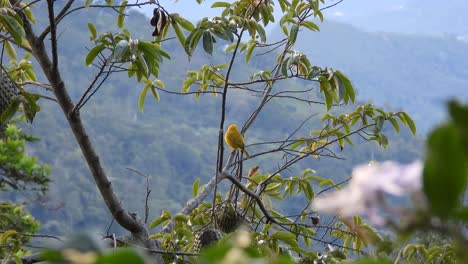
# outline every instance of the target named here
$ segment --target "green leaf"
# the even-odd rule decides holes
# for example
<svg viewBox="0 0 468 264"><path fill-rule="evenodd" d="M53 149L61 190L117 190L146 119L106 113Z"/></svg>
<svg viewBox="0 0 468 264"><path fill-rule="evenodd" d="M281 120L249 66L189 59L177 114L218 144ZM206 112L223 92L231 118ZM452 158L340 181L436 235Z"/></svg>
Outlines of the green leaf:
<svg viewBox="0 0 468 264"><path fill-rule="evenodd" d="M463 106L458 103L452 100L449 104L449 112L454 122L459 129L461 134L462 142L465 147L467 157L468 155L468 117L467 119L468 113L468 105Z"/></svg>
<svg viewBox="0 0 468 264"><path fill-rule="evenodd" d="M285 59L281 66L281 72L284 77L288 76L288 72L287 72L289 64L290 57L289 57Z"/></svg>
<svg viewBox="0 0 468 264"><path fill-rule="evenodd" d="M203 47L206 52L211 55L212 55L213 49L213 41L211 33L208 31L204 31L203 34Z"/></svg>
<svg viewBox="0 0 468 264"><path fill-rule="evenodd" d="M89 7L93 2L93 0L86 0L85 4L85 8L89 8Z"/></svg>
<svg viewBox="0 0 468 264"><path fill-rule="evenodd" d="M30 8L25 8L24 7L23 12L27 18L28 19L30 20L32 24L35 24L36 23L34 15Z"/></svg>
<svg viewBox="0 0 468 264"><path fill-rule="evenodd" d="M310 202L314 197L315 194L311 184L309 183L311 182L305 182L304 185L305 189L304 187L303 190L307 200Z"/></svg>
<svg viewBox="0 0 468 264"><path fill-rule="evenodd" d="M314 23L310 21L302 21L300 24L313 31L318 31L320 30L318 26Z"/></svg>
<svg viewBox="0 0 468 264"><path fill-rule="evenodd" d="M466 224L468 221L468 208L466 207L459 209L452 213L451 217L453 217L455 219L464 221Z"/></svg>
<svg viewBox="0 0 468 264"><path fill-rule="evenodd" d="M189 221L190 220L188 216L183 214L179 214L179 213L175 215L174 216L174 220L182 222L186 222L185 223Z"/></svg>
<svg viewBox="0 0 468 264"><path fill-rule="evenodd" d="M346 75L344 75L341 71L337 70L336 69L335 73L340 79L344 86L347 94L350 98L353 103L355 100L355 91L351 83L351 82Z"/></svg>
<svg viewBox="0 0 468 264"><path fill-rule="evenodd" d="M88 23L88 28L91 34L90 39L92 41L94 41L97 37L97 31L95 25L92 23Z"/></svg>
<svg viewBox="0 0 468 264"><path fill-rule="evenodd" d="M149 229L151 229L157 226L167 220L171 219L171 215L169 211L165 210L164 209L161 215L161 216L152 221L153 222L149 225Z"/></svg>
<svg viewBox="0 0 468 264"><path fill-rule="evenodd" d="M181 27L190 32L192 32L195 28L193 24L189 21L185 19L178 14L176 13L174 13L170 15L172 19L174 19L176 23L180 25Z"/></svg>
<svg viewBox="0 0 468 264"><path fill-rule="evenodd" d="M253 53L254 48L255 48L257 43L255 42L251 42L248 44L247 45L246 57L245 60L246 58L246 63L250 63L249 62Z"/></svg>
<svg viewBox="0 0 468 264"><path fill-rule="evenodd" d="M16 96L10 103L6 109L1 113L0 118L0 124L6 124L14 115L17 111L21 102L21 98L18 96Z"/></svg>
<svg viewBox="0 0 468 264"><path fill-rule="evenodd" d="M227 2L216 2L210 7L212 8L216 8L220 7L227 8L231 7L232 4Z"/></svg>
<svg viewBox="0 0 468 264"><path fill-rule="evenodd" d="M270 236L271 238L279 240L288 244L294 247L298 247L299 245L296 239L296 235L290 232L280 231L275 233L274 233Z"/></svg>
<svg viewBox="0 0 468 264"><path fill-rule="evenodd" d="M320 80L320 90L324 93L327 111L329 111L331 108L333 104L333 95L332 93L330 84L327 78L323 77L321 77Z"/></svg>
<svg viewBox="0 0 468 264"><path fill-rule="evenodd" d="M301 139L302 140L299 140L293 143L290 148L292 150L296 149L298 146L302 145L305 141Z"/></svg>
<svg viewBox="0 0 468 264"><path fill-rule="evenodd" d="M400 128L398 123L396 119L392 117L390 117L389 120L395 129L395 131L399 133L400 132Z"/></svg>
<svg viewBox="0 0 468 264"><path fill-rule="evenodd" d="M146 84L148 85L145 85L141 93L140 94L138 102L138 108L140 112L143 112L144 108L144 103L146 96L147 92L151 86L151 84Z"/></svg>
<svg viewBox="0 0 468 264"><path fill-rule="evenodd" d="M289 35L289 38L291 45L295 45L294 44L296 41L298 33L299 27L299 25L298 24L294 24L291 28Z"/></svg>
<svg viewBox="0 0 468 264"><path fill-rule="evenodd" d="M461 141L459 132L453 124L448 124L438 128L431 132L428 138L427 149L427 156L425 164L423 185L425 194L428 198L431 210L438 215L442 217L446 217L456 208L460 205L462 195L466 187L467 179L467 161L464 156L464 149Z"/></svg>
<svg viewBox="0 0 468 264"><path fill-rule="evenodd" d="M177 23L173 23L171 24L173 28L175 33L176 33L176 36L179 41L179 42L183 47L186 41L185 35L184 34L180 28Z"/></svg>
<svg viewBox="0 0 468 264"><path fill-rule="evenodd" d="M383 116L377 116L375 119L376 124L375 127L375 131L376 133L380 133L380 131L382 131L384 124L385 119L384 118Z"/></svg>
<svg viewBox="0 0 468 264"><path fill-rule="evenodd" d="M191 77L186 79L185 79L183 83L183 85L181 91L181 92L185 93L190 91L190 87L196 80L196 78Z"/></svg>
<svg viewBox="0 0 468 264"><path fill-rule="evenodd" d="M260 39L262 43L265 43L267 39L266 38L266 33L264 29L261 25L258 25L257 30L258 34L259 32Z"/></svg>
<svg viewBox="0 0 468 264"><path fill-rule="evenodd" d="M40 106L35 102L41 97L38 95L25 92L23 94L23 106L26 119L31 124L37 112L40 111Z"/></svg>
<svg viewBox="0 0 468 264"><path fill-rule="evenodd" d="M145 41L139 41L138 44L138 49L142 52L144 53L145 57L147 57L151 60L155 60L160 61L162 56L170 60L170 56L153 43Z"/></svg>
<svg viewBox="0 0 468 264"><path fill-rule="evenodd" d="M200 178L197 178L194 183L192 187L192 193L193 197L196 197L198 194L199 188Z"/></svg>
<svg viewBox="0 0 468 264"><path fill-rule="evenodd" d="M153 96L158 103L160 101L160 97L156 87L152 85L151 84L150 88L153 95Z"/></svg>
<svg viewBox="0 0 468 264"><path fill-rule="evenodd" d="M88 54L85 59L85 64L88 66L92 63L98 54L105 49L105 47L102 43L101 45L96 46L90 50Z"/></svg>
<svg viewBox="0 0 468 264"><path fill-rule="evenodd" d="M398 113L397 114L397 115L403 124L407 125L409 123L407 123L405 115L401 112L400 112Z"/></svg>
<svg viewBox="0 0 468 264"><path fill-rule="evenodd" d="M204 32L203 30L195 30L191 32L187 38L184 47L184 49L188 56L191 57L197 46L199 41L202 36Z"/></svg>
<svg viewBox="0 0 468 264"><path fill-rule="evenodd" d="M120 6L119 9L117 21L118 28L122 28L124 26L125 14L126 4L127 6L128 1L123 1Z"/></svg>
<svg viewBox="0 0 468 264"><path fill-rule="evenodd" d="M407 123L409 127L413 134L414 136L416 133L416 127L414 122L411 118L407 113L403 112L402 114L404 115Z"/></svg>
<svg viewBox="0 0 468 264"><path fill-rule="evenodd" d="M5 40L4 42L4 46L7 53L10 57L11 58L15 60L16 60L17 55L15 50L8 40Z"/></svg>
<svg viewBox="0 0 468 264"><path fill-rule="evenodd" d="M26 34L25 33L23 26L14 18L8 15L1 15L0 18L0 24L3 24L7 30L11 35L17 44L21 43Z"/></svg>

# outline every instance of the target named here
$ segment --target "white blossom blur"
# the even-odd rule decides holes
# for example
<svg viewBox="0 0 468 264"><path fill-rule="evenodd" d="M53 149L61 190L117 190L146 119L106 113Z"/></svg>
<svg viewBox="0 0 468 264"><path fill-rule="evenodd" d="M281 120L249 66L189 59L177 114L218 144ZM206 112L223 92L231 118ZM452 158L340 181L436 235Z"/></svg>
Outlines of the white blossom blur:
<svg viewBox="0 0 468 264"><path fill-rule="evenodd" d="M320 212L336 214L343 217L350 217L356 215L366 215L375 224L385 224L385 219L381 216L385 213L391 213L395 218L396 209L387 205L385 199L385 195L416 197L420 200L422 196L423 162L417 161L406 165L391 161L387 161L382 163L377 163L373 162L368 165L361 165L354 168L351 180L348 186L340 190L317 197L313 202L312 207Z"/></svg>

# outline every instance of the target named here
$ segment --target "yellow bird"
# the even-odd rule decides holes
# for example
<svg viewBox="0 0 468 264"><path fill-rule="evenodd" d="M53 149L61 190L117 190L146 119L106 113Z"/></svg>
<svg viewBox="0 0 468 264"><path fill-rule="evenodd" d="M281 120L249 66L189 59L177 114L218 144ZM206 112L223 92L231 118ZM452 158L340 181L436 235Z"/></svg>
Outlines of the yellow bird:
<svg viewBox="0 0 468 264"><path fill-rule="evenodd" d="M242 135L238 130L237 125L233 124L229 126L224 138L228 146L229 146L234 150L239 149L245 154L247 158L251 158L250 157L248 153L245 148L245 146L244 139Z"/></svg>

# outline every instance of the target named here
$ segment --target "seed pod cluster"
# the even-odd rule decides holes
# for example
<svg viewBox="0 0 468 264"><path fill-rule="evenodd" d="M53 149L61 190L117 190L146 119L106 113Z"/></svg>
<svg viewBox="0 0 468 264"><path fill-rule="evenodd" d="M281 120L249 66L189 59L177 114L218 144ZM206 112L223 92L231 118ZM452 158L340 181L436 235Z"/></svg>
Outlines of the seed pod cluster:
<svg viewBox="0 0 468 264"><path fill-rule="evenodd" d="M230 233L235 231L238 227L244 223L244 220L241 214L235 210L231 203L224 203L220 205L218 205L218 208L215 208L216 212L216 216L218 221L218 225L220 230L225 233Z"/></svg>
<svg viewBox="0 0 468 264"><path fill-rule="evenodd" d="M194 253L199 253L201 249L202 249L207 246L218 241L222 238L223 234L218 230L211 228L206 228L197 233L197 234L194 239L194 243L193 250Z"/></svg>
<svg viewBox="0 0 468 264"><path fill-rule="evenodd" d="M3 113L8 107L12 101L15 96L19 94L19 90L16 84L6 73L2 72L0 74L0 117ZM7 119L4 123L0 123L0 137L3 137L8 121Z"/></svg>
<svg viewBox="0 0 468 264"><path fill-rule="evenodd" d="M167 25L169 20L171 20L170 16L166 11L159 8L154 8L153 12L153 16L150 21L151 26L155 27L154 28L154 32L153 30L152 36L156 37L160 35L163 30Z"/></svg>

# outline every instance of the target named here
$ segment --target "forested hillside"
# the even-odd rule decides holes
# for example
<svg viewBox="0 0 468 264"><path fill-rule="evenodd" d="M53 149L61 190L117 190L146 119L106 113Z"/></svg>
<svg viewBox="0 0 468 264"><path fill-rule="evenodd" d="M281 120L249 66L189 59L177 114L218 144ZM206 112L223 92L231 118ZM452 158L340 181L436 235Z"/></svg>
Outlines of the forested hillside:
<svg viewBox="0 0 468 264"><path fill-rule="evenodd" d="M321 31L316 34L308 33L301 36L296 46L298 50L304 50L315 64L341 69L350 74L361 99L370 101L380 105L388 105L399 109L403 108L411 114L418 126L419 132L424 134L444 117L444 105L449 98L468 101L468 71L466 65L468 57L468 44L450 36L442 37L433 37L387 33L370 33L361 31L349 25L327 21L321 25Z"/></svg>
<svg viewBox="0 0 468 264"><path fill-rule="evenodd" d="M202 183L212 176L215 169L218 119L214 113L219 110L219 98L206 94L197 99L192 95L175 95L160 91L161 101L157 102L148 95L143 113L138 112L137 104L141 86L132 82L124 74L114 76L105 84L82 110L93 140L125 205L142 214L145 196L145 178L127 169L131 168L149 176L152 190L150 198L151 216L158 215L162 209L177 210L191 195L191 187L194 180L201 177ZM319 33L307 33L307 37L299 39L296 46L309 54L312 63L342 69L355 84L361 103L372 98L373 102L397 109L403 108L412 114L423 134L442 114L441 104L447 94L466 96L467 73L464 64L468 57L468 46L456 40L387 34L364 33L343 24L325 23ZM32 213L42 221L42 230L52 233L75 231L96 228L103 233L113 218L107 212L82 159L78 146L72 141L63 116L54 102L44 101L33 126L23 125L27 131L44 139L31 145L29 149L43 161L52 165L53 184L47 198L41 199L38 205L34 199L27 201L33 208ZM318 175L341 179L349 174L352 166L372 160L394 160L409 162L422 155L421 138L411 136L405 127L400 135L391 137L388 149L383 150L374 143L357 144L337 152L343 160L321 158L302 161L301 168L314 168ZM79 70L91 41L87 41L89 33L84 21L98 17L97 29L116 23L108 12L89 11L88 17L72 16L57 28L64 40L59 48L62 60L67 61L67 66L63 70L64 78L76 84L71 90L76 101L82 92L78 90L85 83L89 83L92 70L85 72ZM324 105L312 105L302 102L277 100L267 108L246 135L247 144L251 144L261 140L273 140L294 130L307 117L325 110ZM165 83L167 91L180 92L184 72L206 63L215 64L227 62L227 56L222 52L223 44L219 42L212 57L199 50L190 61L173 39L162 44L173 55L170 61L166 60L161 68L160 77ZM138 38L152 39L148 19L133 11L127 19L127 25ZM242 123L245 115L250 109L249 98L244 97L227 106L229 123ZM252 74L258 65L235 65L234 79ZM268 170L277 165L266 160L246 161L246 167L257 165ZM319 114L307 123L307 129L320 129ZM287 82L288 87L302 87L300 82ZM277 120L283 119L287 125L279 128ZM263 56L265 65L275 56ZM248 151L255 153L261 147L251 147ZM293 175L299 171L284 172Z"/></svg>

